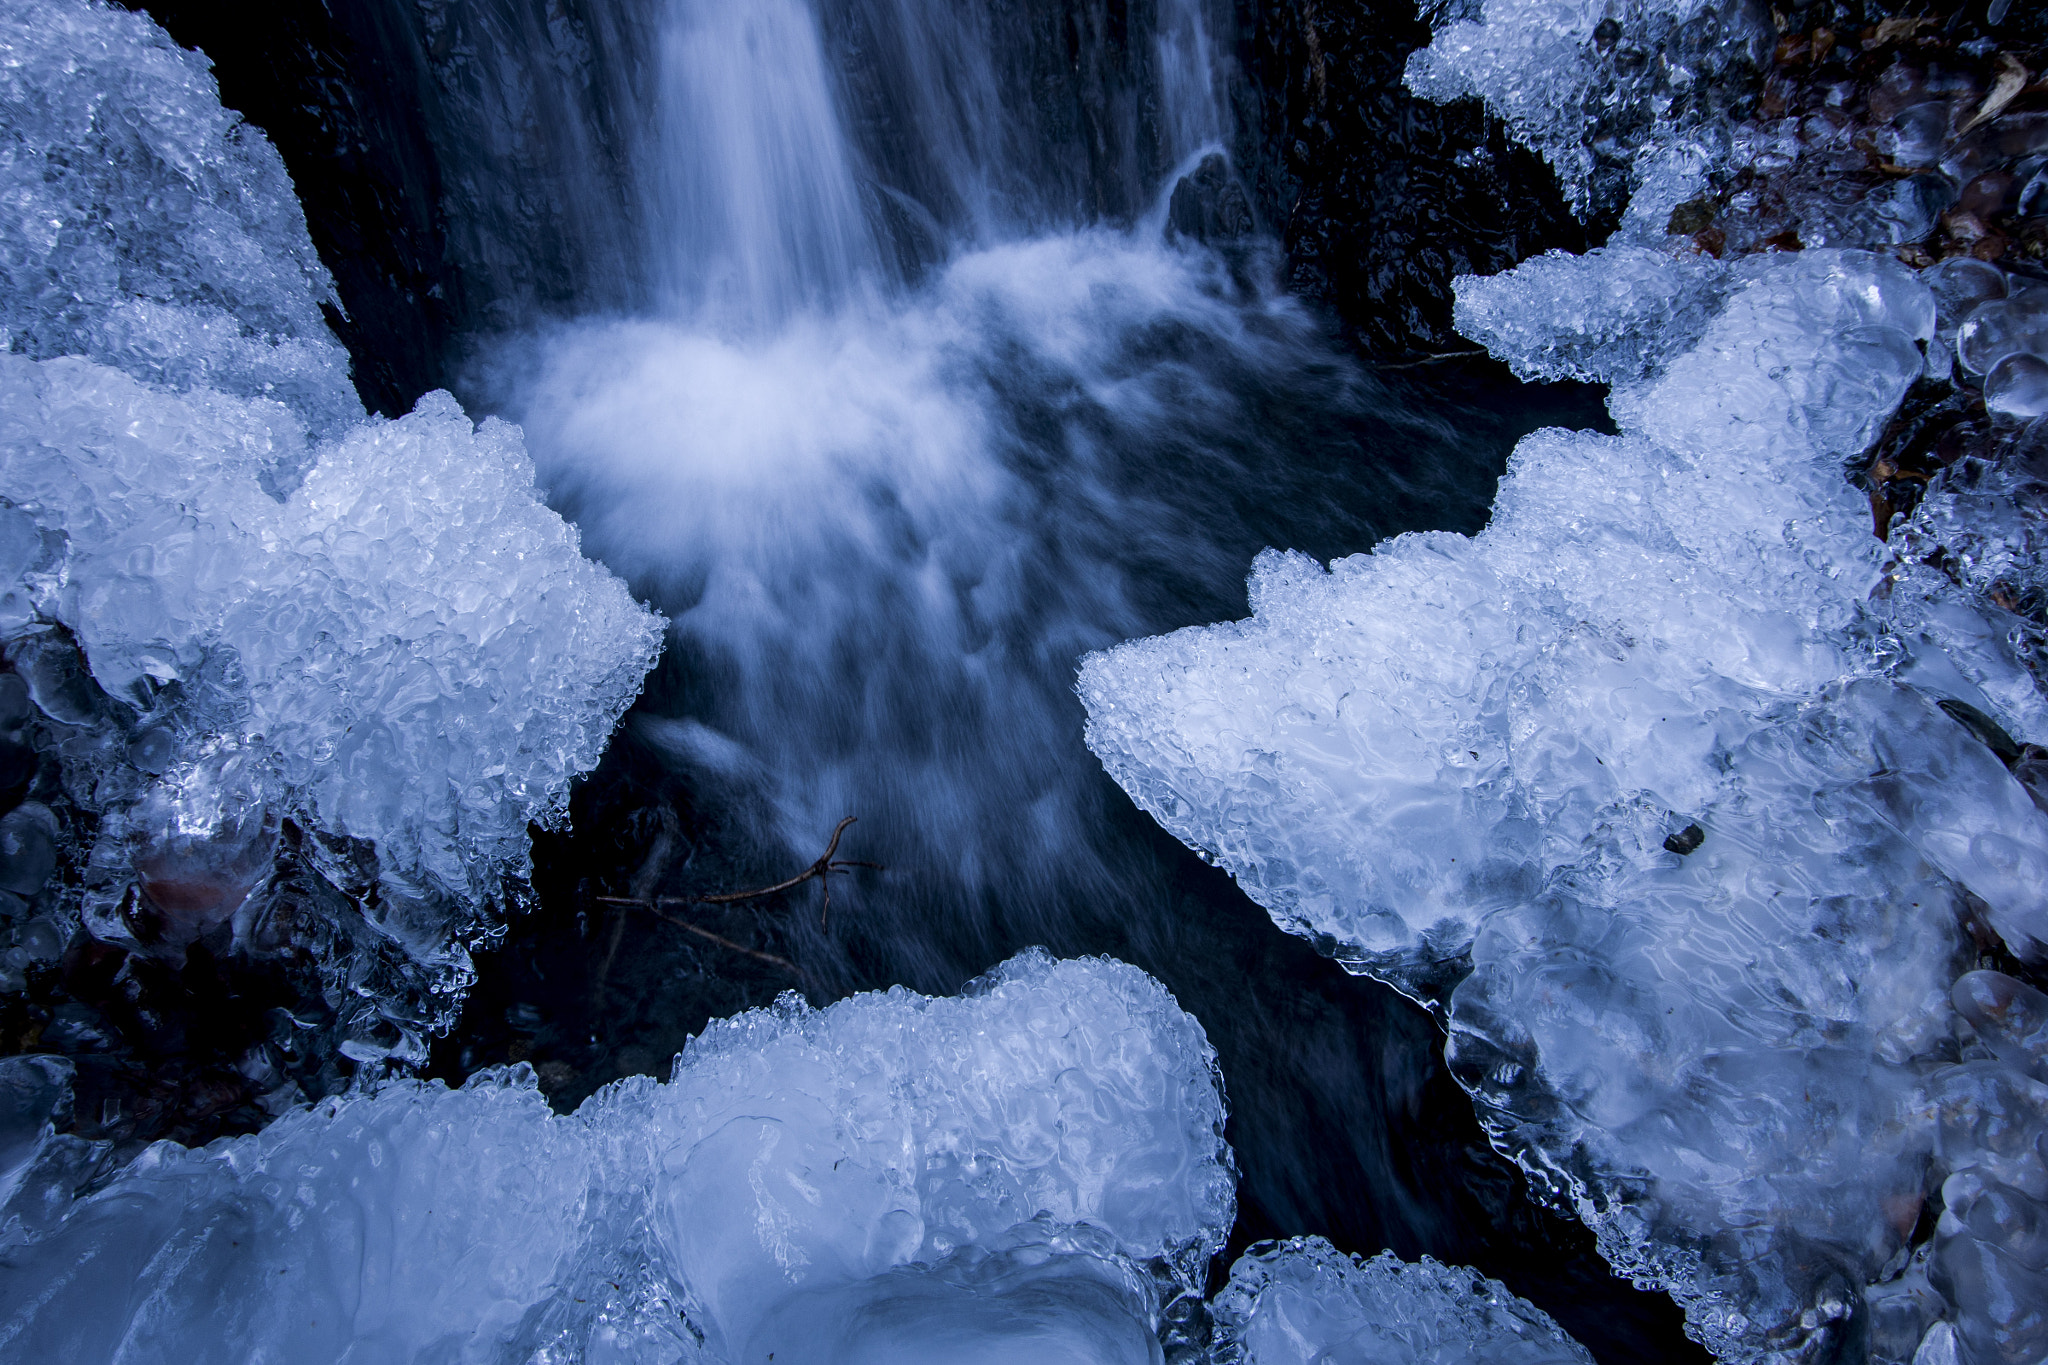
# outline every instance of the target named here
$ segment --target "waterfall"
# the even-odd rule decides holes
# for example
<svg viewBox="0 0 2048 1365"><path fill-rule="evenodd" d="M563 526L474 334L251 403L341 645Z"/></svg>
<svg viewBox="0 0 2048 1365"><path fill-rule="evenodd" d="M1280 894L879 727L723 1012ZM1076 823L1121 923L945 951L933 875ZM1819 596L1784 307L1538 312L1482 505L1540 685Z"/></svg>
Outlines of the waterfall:
<svg viewBox="0 0 2048 1365"><path fill-rule="evenodd" d="M661 22L658 113L637 165L656 294L644 311L546 328L500 350L488 386L526 429L545 481L595 553L670 614L682 695L641 707L634 733L750 823L759 844L783 859L853 813L865 848L893 869L864 919L908 979L939 985L979 967L992 942L977 915L1062 917L1076 898L1115 902L1132 875L1104 843L1108 789L1081 744L1072 667L1086 649L1207 616L1238 601L1244 565L1266 538L1231 519L1289 453L1255 413L1273 400L1334 432L1361 408L1361 385L1289 301L1245 293L1210 251L1166 246L1157 230L1169 172L1224 140L1218 75L1199 0L1168 0L1150 31L1087 36L1082 52L1124 51L1129 71L1085 74L1118 127L1060 129L1038 95L1079 68L1062 50L1041 61L995 9L909 0L672 0ZM935 914L966 925L957 943L927 932Z"/></svg>
<svg viewBox="0 0 2048 1365"><path fill-rule="evenodd" d="M814 15L805 0L672 0L660 40L660 109L649 181L648 252L663 292L664 311L711 325L749 331L775 327L802 311L834 308L873 283L882 258L860 202L858 162L842 130Z"/></svg>

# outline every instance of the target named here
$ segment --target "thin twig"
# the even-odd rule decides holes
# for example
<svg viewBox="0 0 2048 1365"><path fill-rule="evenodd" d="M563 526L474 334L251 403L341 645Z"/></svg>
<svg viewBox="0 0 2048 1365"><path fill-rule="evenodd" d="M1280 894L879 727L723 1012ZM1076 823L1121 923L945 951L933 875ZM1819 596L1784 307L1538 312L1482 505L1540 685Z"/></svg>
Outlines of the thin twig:
<svg viewBox="0 0 2048 1365"><path fill-rule="evenodd" d="M1374 370L1404 370L1436 364L1445 361L1486 355L1488 352L1483 347L1433 354L1425 358L1407 362L1375 364L1367 367Z"/></svg>
<svg viewBox="0 0 2048 1365"><path fill-rule="evenodd" d="M643 899L649 895L672 863L675 844L680 835L679 823L672 808L663 808L660 813L660 827L649 851L628 888L634 895ZM614 917L605 955L598 971L593 991L593 1006L602 1012L608 976L623 941L627 918L622 914Z"/></svg>
<svg viewBox="0 0 2048 1365"><path fill-rule="evenodd" d="M835 859L835 854L845 831L858 817L847 816L838 823L822 856L795 876L771 886L729 893L652 897L641 895L622 897L597 897L601 903L624 906L639 906L659 915L663 906L726 905L765 897L789 890L813 879L821 880L824 890L820 929L828 928L831 893L829 878L832 873L856 867L884 870L881 864L861 860ZM714 938L706 931L689 926L695 931ZM663 915L673 923L686 923Z"/></svg>
<svg viewBox="0 0 2048 1365"><path fill-rule="evenodd" d="M783 969L807 981L810 975L795 964L779 956L745 946L688 921L667 914L642 902L625 902L629 904L639 904L647 908L659 919L705 939L717 945Z"/></svg>

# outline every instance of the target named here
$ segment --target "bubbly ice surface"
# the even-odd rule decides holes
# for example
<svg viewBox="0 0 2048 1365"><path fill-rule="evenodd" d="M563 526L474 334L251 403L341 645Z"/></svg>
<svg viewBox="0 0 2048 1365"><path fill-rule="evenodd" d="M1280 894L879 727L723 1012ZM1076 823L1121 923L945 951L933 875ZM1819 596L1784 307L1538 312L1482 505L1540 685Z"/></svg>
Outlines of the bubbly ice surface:
<svg viewBox="0 0 2048 1365"><path fill-rule="evenodd" d="M1719 107L1719 87L1754 64L1762 31L1752 8L1730 0L1482 0L1476 4L1438 9L1451 17L1438 26L1430 45L1410 56L1406 82L1421 97L1439 102L1482 97L1517 138L1549 161L1579 214L1625 202L1640 173L1635 159L1676 149L1683 132L1713 132L1703 126Z"/></svg>
<svg viewBox="0 0 2048 1365"><path fill-rule="evenodd" d="M171 952L230 924L238 948L300 952L322 961L345 1004L391 1015L409 1035L354 1038L360 1057L416 1043L467 978L463 940L527 870L527 826L560 816L571 777L593 766L658 649L660 623L604 569L582 557L576 532L541 502L519 430L497 420L474 426L447 394L430 394L400 421L366 420L320 310L332 294L276 151L220 105L203 57L180 50L145 17L84 0L0 4L0 202L0 638L63 758L66 796L98 819L78 913L100 938ZM17 895L34 896L49 876L40 853L6 847L0 869ZM300 896L272 877L286 854L325 888Z"/></svg>
<svg viewBox="0 0 2048 1365"><path fill-rule="evenodd" d="M457 1091L407 1081L286 1115L262 1133L191 1152L161 1143L40 1230L9 1224L0 1292L0 1348L14 1358L88 1362L119 1359L757 1361L941 1361L979 1342L990 1360L1158 1361L1156 1319L1166 1297L1193 1291L1234 1216L1234 1182L1213 1055L1199 1027L1143 972L1103 959L1057 962L1036 951L1012 960L957 999L926 999L898 988L813 1011L793 1001L716 1024L680 1055L670 1081L621 1081L566 1117L551 1114L524 1068L488 1075ZM18 1060L0 1064L0 1162L9 1161L54 1086Z"/></svg>
<svg viewBox="0 0 2048 1365"><path fill-rule="evenodd" d="M313 248L282 160L264 137L221 106L205 57L179 48L148 17L81 0L6 0L0 14L0 223L0 323L7 349L38 358L83 354L153 383L272 397L290 405L317 434L327 435L363 414L348 377L348 357L329 332L319 309L334 298L330 279Z"/></svg>
<svg viewBox="0 0 2048 1365"><path fill-rule="evenodd" d="M1590 1365L1592 1357L1542 1312L1473 1270L1443 1266L1427 1257L1409 1264L1386 1252L1368 1260L1343 1254L1321 1238L1297 1238L1252 1248L1237 1261L1213 1308L1217 1326L1216 1365L1485 1365Z"/></svg>
<svg viewBox="0 0 2048 1365"><path fill-rule="evenodd" d="M1525 372L1611 378L1619 436L1539 431L1516 450L1484 533L1406 535L1329 566L1269 551L1254 568L1251 619L1128 644L1083 662L1090 745L1145 809L1224 866L1284 924L1416 994L1444 989L1452 1064L1491 1126L1592 1223L1610 1260L1679 1294L1697 1335L1734 1360L1797 1354L1847 1284L1889 1280L1935 1169L1969 1169L1998 1138L1926 1089L1969 1035L1947 998L1965 956L1957 918L1966 905L2023 958L2048 946L2048 820L1966 717L1980 711L2018 738L2047 738L2040 695L1992 608L1893 573L1845 471L1920 372L1937 306L1912 271L1874 254L1820 250L1741 263L1712 322L1691 322L1699 265L1646 251L1612 248L1574 263L1546 257L1460 293L1491 347ZM2024 1117L2039 1106L2003 1080L1983 1112Z"/></svg>

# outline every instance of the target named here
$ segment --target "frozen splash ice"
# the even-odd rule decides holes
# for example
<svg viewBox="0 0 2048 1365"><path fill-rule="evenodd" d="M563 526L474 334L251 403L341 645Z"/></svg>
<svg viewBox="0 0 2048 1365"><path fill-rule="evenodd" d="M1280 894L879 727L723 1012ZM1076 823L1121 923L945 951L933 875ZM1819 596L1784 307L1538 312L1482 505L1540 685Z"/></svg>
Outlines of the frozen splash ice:
<svg viewBox="0 0 2048 1365"><path fill-rule="evenodd" d="M1482 0L1477 4L1425 6L1443 16L1429 46L1410 57L1406 82L1419 96L1437 102L1480 97L1505 121L1514 136L1546 157L1579 215L1624 205L1658 152L1683 162L1704 152L1684 145L1687 134L1703 142L1705 156L1724 133L1715 116L1762 58L1765 29L1753 7L1736 0Z"/></svg>
<svg viewBox="0 0 2048 1365"><path fill-rule="evenodd" d="M69 626L133 749L154 734L165 742L154 772L120 759L91 763L75 784L112 817L100 840L144 844L143 889L168 916L179 912L146 865L170 831L209 838L240 809L270 827L283 816L378 846L388 907L438 899L473 908L503 894L497 879L523 868L527 822L558 817L569 777L592 766L651 659L656 624L605 571L580 556L574 531L539 503L517 430L494 420L476 429L447 395L430 395L409 418L361 425L319 452L299 487L281 503L260 486L265 457L297 435L277 405L213 394L166 395L88 361L0 359L0 478L18 509L58 548L23 580L36 618L9 623L30 636L44 620ZM399 910L386 925L424 956L442 948L428 925L404 925ZM194 914L233 915L236 898L190 907Z"/></svg>
<svg viewBox="0 0 2048 1365"><path fill-rule="evenodd" d="M1418 995L1444 991L1452 1064L1489 1124L1551 1193L1577 1206L1616 1265L1679 1296L1695 1333L1729 1359L1802 1358L1855 1316L1865 1284L1897 1284L1929 1170L1974 1170L2002 1140L1966 1112L2022 1119L2037 1106L2011 1079L1973 1078L1975 1035L1946 998L1965 955L1957 924L1965 899L2024 958L2048 944L2048 820L1965 719L1974 710L2027 739L2046 734L2040 693L1993 618L1960 597L1880 594L1884 549L1843 472L1919 373L1936 306L1910 270L1867 253L1819 251L1728 266L1726 303L1706 326L1687 321L1702 267L1672 259L1653 285L1656 253L1619 247L1570 263L1543 259L1461 296L1484 304L1487 340L1520 369L1612 378L1619 437L1542 431L1520 445L1480 536L1409 535L1328 567L1269 551L1254 570L1251 620L1135 642L1084 662L1090 745L1143 807L1223 865L1286 925ZM1909 1356L1932 1314L1893 1293L1894 1326Z"/></svg>
<svg viewBox="0 0 2048 1365"><path fill-rule="evenodd" d="M285 1116L262 1133L191 1152L164 1143L73 1203L74 1169L45 1161L39 1180L17 1180L4 1213L37 1203L39 1219L0 1228L12 1270L0 1285L0 1350L79 1362L139 1358L463 1360L779 1361L954 1360L964 1343L1001 1341L1014 1360L1056 1345L1080 1361L1158 1361L1158 1316L1169 1300L1192 1292L1233 1219L1234 1183L1213 1056L1198 1024L1143 972L1101 959L1057 962L1036 951L1012 960L957 999L929 999L898 989L813 1011L794 1001L716 1024L680 1056L670 1082L620 1081L570 1116L552 1116L524 1070L484 1076L458 1092L408 1081ZM1 1069L0 1110L0 1160L64 1143L39 1125L63 1082Z"/></svg>
<svg viewBox="0 0 2048 1365"><path fill-rule="evenodd" d="M1386 1252L1368 1260L1343 1254L1321 1238L1300 1238L1253 1247L1233 1265L1230 1280L1214 1301L1217 1339L1212 1356L1215 1365L1311 1365L1332 1360L1390 1365L1591 1365L1592 1357L1543 1312L1472 1270L1444 1266L1426 1257L1410 1264Z"/></svg>
<svg viewBox="0 0 2048 1365"><path fill-rule="evenodd" d="M145 18L80 0L0 6L0 104L8 110L0 315L12 354L0 355L0 632L64 766L64 795L95 822L75 912L99 938L170 953L213 933L244 949L311 954L351 1010L354 1056L413 1052L468 980L465 942L513 897L528 865L527 826L560 819L570 778L593 766L658 649L660 622L580 550L576 532L540 502L519 430L496 420L475 427L447 394L431 394L400 421L366 420L319 310L331 292L274 149L220 107L202 58L179 50Z"/></svg>
<svg viewBox="0 0 2048 1365"><path fill-rule="evenodd" d="M287 404L320 436L363 416L348 377L347 355L329 332L319 309L333 300L332 283L313 249L282 161L264 137L221 106L205 57L178 48L147 16L74 1L7 0L0 11L0 178L0 341L14 353L39 358L84 354L154 384L274 398Z"/></svg>

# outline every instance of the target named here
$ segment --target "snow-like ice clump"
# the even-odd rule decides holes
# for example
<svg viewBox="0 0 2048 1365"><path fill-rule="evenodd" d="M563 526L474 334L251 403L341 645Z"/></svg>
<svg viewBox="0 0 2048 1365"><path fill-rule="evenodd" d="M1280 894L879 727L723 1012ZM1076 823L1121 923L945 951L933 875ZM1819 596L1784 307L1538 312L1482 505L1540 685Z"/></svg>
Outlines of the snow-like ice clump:
<svg viewBox="0 0 2048 1365"><path fill-rule="evenodd" d="M1761 8L1741 0L1469 0L1426 7L1440 16L1430 45L1410 56L1405 81L1416 94L1438 103L1482 97L1517 139L1540 153L1553 168L1576 213L1620 207L1644 179L1699 173L1720 154L1727 134L1717 115L1752 75L1767 41Z"/></svg>
<svg viewBox="0 0 2048 1365"><path fill-rule="evenodd" d="M1386 1252L1368 1261L1341 1253L1321 1238L1300 1238L1253 1247L1234 1264L1228 1284L1215 1299L1213 1365L1319 1365L1347 1362L1375 1365L1591 1365L1592 1357L1546 1315L1495 1282L1468 1269L1447 1267L1428 1258L1408 1264Z"/></svg>
<svg viewBox="0 0 2048 1365"><path fill-rule="evenodd" d="M576 532L541 503L518 429L492 420L475 427L447 394L430 394L401 421L366 420L319 310L331 293L276 151L221 106L202 57L179 50L149 19L85 0L11 0L0 7L0 328L0 632L63 761L64 794L96 820L78 911L92 933L133 946L172 949L228 925L242 948L295 948L325 959L342 994L392 1019L356 1030L355 1050L412 1049L467 978L463 938L515 892L528 864L527 825L559 818L570 778L593 765L656 652L660 622L579 550Z"/></svg>
<svg viewBox="0 0 2048 1365"><path fill-rule="evenodd" d="M83 354L158 386L210 389L285 402L311 429L324 436L363 416L348 377L348 357L329 332L320 305L332 302L332 283L314 251L282 160L264 137L221 106L205 57L179 48L146 17L76 0L9 0L0 6L0 102L6 114L0 159L0 337L14 353L40 359Z"/></svg>
<svg viewBox="0 0 2048 1365"><path fill-rule="evenodd" d="M1997 1325L1964 1303L1941 1256L1904 1265L1915 1224L1945 1178L1976 1170L2027 1209L2048 1192L2039 1140L2048 1099L1949 998L1969 955L1961 918L2024 959L2048 945L2048 820L1984 738L1987 728L2048 740L2048 707L2011 645L2011 621L1922 574L1887 567L1864 500L1843 475L1920 372L1936 304L1912 271L1880 256L1837 250L1745 259L1713 285L1727 301L1703 330L1693 323L1704 267L1673 258L1656 284L1655 253L1622 246L1571 263L1549 258L1461 292L1461 311L1523 372L1620 380L1610 405L1621 435L1540 431L1518 447L1481 535L1410 534L1329 566L1269 551L1254 569L1251 620L1131 643L1083 663L1090 744L1140 805L1230 870L1284 924L1418 995L1445 991L1452 1064L1504 1146L1593 1225L1611 1261L1680 1297L1695 1333L1728 1359L1796 1358L1868 1327L1877 1359L1908 1359L1938 1314L1981 1360L2032 1360L2044 1322ZM2027 1239L2004 1223L2011 1259L2007 1287L2040 1275ZM1878 1281L1892 1289L1867 1311L1857 1300Z"/></svg>
<svg viewBox="0 0 2048 1365"><path fill-rule="evenodd" d="M1102 959L1057 962L1035 950L1009 962L955 999L928 999L898 988L813 1011L795 1000L715 1024L677 1059L672 1079L616 1082L569 1116L552 1115L525 1068L486 1074L459 1091L407 1081L288 1114L263 1132L192 1151L161 1143L82 1198L71 1195L92 1155L46 1122L65 1097L64 1062L19 1058L0 1066L0 1355L88 1364L116 1360L748 1362L1016 1361L1159 1362L1161 1316L1183 1311L1233 1220L1235 1183L1214 1056L1199 1025L1142 971Z"/></svg>

